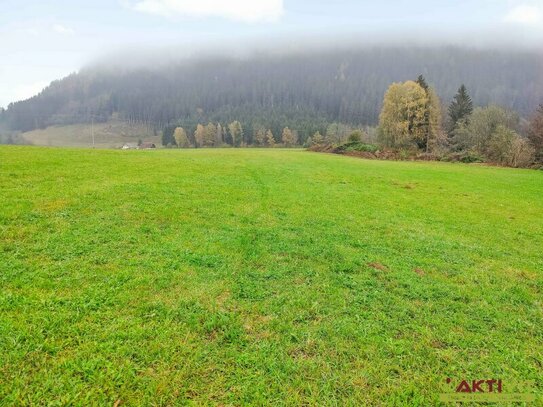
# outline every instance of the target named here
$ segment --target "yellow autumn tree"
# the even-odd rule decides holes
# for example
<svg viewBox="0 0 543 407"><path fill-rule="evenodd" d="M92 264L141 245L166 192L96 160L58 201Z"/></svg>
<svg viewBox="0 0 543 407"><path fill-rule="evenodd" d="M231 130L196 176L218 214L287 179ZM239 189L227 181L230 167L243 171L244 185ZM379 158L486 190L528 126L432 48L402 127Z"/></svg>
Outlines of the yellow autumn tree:
<svg viewBox="0 0 543 407"><path fill-rule="evenodd" d="M287 147L289 147L296 143L296 137L294 133L287 127L283 128L282 137L283 144Z"/></svg>
<svg viewBox="0 0 543 407"><path fill-rule="evenodd" d="M214 145L216 141L217 135L217 126L214 124L210 122L205 127L204 138L203 142L204 146L208 146L209 147Z"/></svg>
<svg viewBox="0 0 543 407"><path fill-rule="evenodd" d="M232 141L233 146L235 147L239 146L243 144L243 130L242 126L240 122L236 120L228 124L228 128Z"/></svg>
<svg viewBox="0 0 543 407"><path fill-rule="evenodd" d="M273 148L275 145L275 138L272 131L269 128L266 133L266 143L268 146Z"/></svg>
<svg viewBox="0 0 543 407"><path fill-rule="evenodd" d="M174 138L176 143L179 148L185 148L190 147L190 143L187 136L186 131L181 127L177 127L174 132Z"/></svg>
<svg viewBox="0 0 543 407"><path fill-rule="evenodd" d="M194 136L197 148L198 147L202 147L204 144L205 136L206 132L204 126L200 124L198 124L195 131Z"/></svg>
<svg viewBox="0 0 543 407"><path fill-rule="evenodd" d="M395 148L415 145L418 140L425 139L427 135L425 128L427 109L429 101L426 91L420 85L413 81L409 81L402 83L393 83L388 89L384 97L383 106L379 119L379 133L381 141L385 146Z"/></svg>

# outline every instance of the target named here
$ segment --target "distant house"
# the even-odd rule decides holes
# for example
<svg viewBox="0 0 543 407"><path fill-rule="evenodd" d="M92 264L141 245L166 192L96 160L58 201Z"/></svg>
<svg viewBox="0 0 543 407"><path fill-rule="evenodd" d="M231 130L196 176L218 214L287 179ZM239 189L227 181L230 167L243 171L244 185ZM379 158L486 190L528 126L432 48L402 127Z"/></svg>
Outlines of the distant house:
<svg viewBox="0 0 543 407"><path fill-rule="evenodd" d="M145 142L140 144L139 149L152 149L156 148L156 145L154 143L146 142Z"/></svg>
<svg viewBox="0 0 543 407"><path fill-rule="evenodd" d="M138 147L138 143L125 143L122 147L123 150L133 149L137 149Z"/></svg>

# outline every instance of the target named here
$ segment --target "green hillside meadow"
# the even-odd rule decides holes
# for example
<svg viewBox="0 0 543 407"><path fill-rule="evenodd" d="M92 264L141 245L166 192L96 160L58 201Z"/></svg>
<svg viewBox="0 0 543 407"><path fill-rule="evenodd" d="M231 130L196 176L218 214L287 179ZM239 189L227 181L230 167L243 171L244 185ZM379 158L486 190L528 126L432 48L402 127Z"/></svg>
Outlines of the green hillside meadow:
<svg viewBox="0 0 543 407"><path fill-rule="evenodd" d="M2 146L0 150L0 405L9 405L291 405L436 405L446 379L536 380L533 390L541 398L543 366L543 171L506 169L475 165L437 163L368 161L354 158L286 149L223 149L124 151Z"/></svg>

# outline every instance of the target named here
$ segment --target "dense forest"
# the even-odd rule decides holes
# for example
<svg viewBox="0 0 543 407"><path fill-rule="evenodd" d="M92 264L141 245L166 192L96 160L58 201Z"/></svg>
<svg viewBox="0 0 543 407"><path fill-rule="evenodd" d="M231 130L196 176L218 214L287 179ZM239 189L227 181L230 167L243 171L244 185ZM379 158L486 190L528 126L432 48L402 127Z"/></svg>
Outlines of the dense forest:
<svg viewBox="0 0 543 407"><path fill-rule="evenodd" d="M535 53L516 51L485 51L446 47L437 48L419 47L376 47L357 49L300 53L289 55L256 54L245 58L216 57L161 65L156 68L115 68L104 66L89 67L53 83L38 95L27 100L10 104L0 115L4 127L16 131L26 131L51 125L107 120L113 115L129 122L144 123L158 132L168 128L171 133L177 124L194 133L198 123L229 123L237 119L242 125L247 138L253 138L255 130L261 128L271 129L274 134L280 134L286 126L296 131L300 141L305 140L317 131L324 131L330 123L341 123L356 126L377 126L384 94L390 83L408 80L423 74L445 104L449 102L462 82L467 86L475 105L498 104L528 116L543 99L543 57Z"/></svg>

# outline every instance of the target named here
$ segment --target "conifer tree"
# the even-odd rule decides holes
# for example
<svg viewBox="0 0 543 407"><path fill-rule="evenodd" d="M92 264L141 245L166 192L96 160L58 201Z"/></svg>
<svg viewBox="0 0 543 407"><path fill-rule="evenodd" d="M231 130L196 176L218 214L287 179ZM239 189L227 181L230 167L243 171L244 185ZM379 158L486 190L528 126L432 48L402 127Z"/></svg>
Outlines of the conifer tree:
<svg viewBox="0 0 543 407"><path fill-rule="evenodd" d="M452 136L454 131L460 123L468 124L469 118L473 111L473 103L467 91L466 87L462 84L450 105L448 109L449 120L449 124L448 129L449 136Z"/></svg>
<svg viewBox="0 0 543 407"><path fill-rule="evenodd" d="M535 149L536 157L539 162L543 162L543 103L534 114L531 118L528 129L528 138Z"/></svg>
<svg viewBox="0 0 543 407"><path fill-rule="evenodd" d="M422 74L417 78L416 83L420 85L427 93L429 89L429 87L423 75Z"/></svg>

